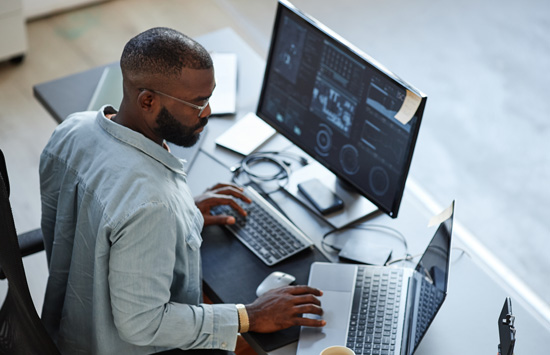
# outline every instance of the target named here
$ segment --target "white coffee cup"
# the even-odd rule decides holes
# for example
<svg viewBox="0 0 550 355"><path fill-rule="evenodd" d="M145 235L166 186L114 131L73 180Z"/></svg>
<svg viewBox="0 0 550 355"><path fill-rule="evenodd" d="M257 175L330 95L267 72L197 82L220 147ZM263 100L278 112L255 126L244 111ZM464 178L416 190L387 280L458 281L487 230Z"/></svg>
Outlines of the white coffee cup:
<svg viewBox="0 0 550 355"><path fill-rule="evenodd" d="M343 346L330 346L321 351L320 355L355 355L355 352L351 349L347 347Z"/></svg>

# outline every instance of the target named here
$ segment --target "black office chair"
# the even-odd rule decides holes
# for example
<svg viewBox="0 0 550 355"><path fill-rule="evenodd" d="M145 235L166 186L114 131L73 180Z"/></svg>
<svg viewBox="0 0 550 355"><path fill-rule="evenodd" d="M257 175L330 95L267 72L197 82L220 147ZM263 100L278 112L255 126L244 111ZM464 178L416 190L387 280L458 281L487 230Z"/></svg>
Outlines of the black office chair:
<svg viewBox="0 0 550 355"><path fill-rule="evenodd" d="M24 257L44 250L43 238L42 234L41 229L37 229L24 233L18 236L19 247L22 257ZM9 196L10 192L9 180L4 156L0 148L0 172L3 178L5 183L8 196ZM0 280L5 279L5 276L0 265Z"/></svg>
<svg viewBox="0 0 550 355"><path fill-rule="evenodd" d="M0 266L8 281L8 291L0 312L0 354L60 354L54 343L45 329L37 313L30 294L22 261L22 257L19 245L9 199L9 183L4 158L0 150Z"/></svg>

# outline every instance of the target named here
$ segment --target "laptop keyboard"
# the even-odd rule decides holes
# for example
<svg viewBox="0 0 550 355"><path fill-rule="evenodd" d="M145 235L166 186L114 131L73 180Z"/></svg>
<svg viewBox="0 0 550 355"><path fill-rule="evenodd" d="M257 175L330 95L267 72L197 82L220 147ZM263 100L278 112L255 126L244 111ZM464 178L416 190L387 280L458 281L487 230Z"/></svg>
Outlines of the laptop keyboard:
<svg viewBox="0 0 550 355"><path fill-rule="evenodd" d="M435 315L438 310L439 306L443 302L444 294L424 278L422 278L419 302L419 310L415 335L415 349L419 343Z"/></svg>
<svg viewBox="0 0 550 355"><path fill-rule="evenodd" d="M353 349L357 355L384 355L395 354L402 281L403 274L401 269L367 269L363 267L359 267L358 271L347 340L347 347Z"/></svg>
<svg viewBox="0 0 550 355"><path fill-rule="evenodd" d="M240 216L232 207L225 205L217 206L211 209L211 213L214 215L224 214L234 216L236 220L235 225L225 225L240 241L267 265L271 266L313 245L312 241L306 236L291 222L278 211L258 193L250 187L246 187L244 192L253 202L249 204L236 200L247 212L247 217Z"/></svg>

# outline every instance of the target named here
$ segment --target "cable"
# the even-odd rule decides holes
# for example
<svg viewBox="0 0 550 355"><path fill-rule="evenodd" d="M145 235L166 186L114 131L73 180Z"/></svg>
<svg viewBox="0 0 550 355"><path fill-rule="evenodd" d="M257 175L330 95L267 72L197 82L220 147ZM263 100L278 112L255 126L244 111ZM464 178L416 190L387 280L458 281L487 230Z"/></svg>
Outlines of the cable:
<svg viewBox="0 0 550 355"><path fill-rule="evenodd" d="M469 258L471 257L469 253L464 249L459 247L453 247L452 250L456 250L461 251L461 255L460 253L453 261L453 263L455 263L459 261L464 255L468 256Z"/></svg>
<svg viewBox="0 0 550 355"><path fill-rule="evenodd" d="M253 153L256 154L262 154L280 156L290 158L298 162L303 166L307 165L308 163L308 159L303 156L296 153L289 152L285 151L261 151L263 152Z"/></svg>
<svg viewBox="0 0 550 355"><path fill-rule="evenodd" d="M307 164L307 159L297 154L286 152L266 151L268 152L260 152L251 154L241 160L240 165L230 168L233 173L232 182L239 184L238 179L242 172L247 175L249 179L257 184L261 184L262 182L279 181L279 185L275 190L264 193L268 194L272 193L287 185L291 174L290 165L292 164L280 157L285 157L293 159L299 162L302 166ZM252 170L252 167L257 164L264 162L270 163L278 168L275 173L267 174L260 174Z"/></svg>
<svg viewBox="0 0 550 355"><path fill-rule="evenodd" d="M404 261L408 261L410 262L416 258L424 254L418 254L412 255L407 253L405 257L390 260L384 265L387 266L393 264L397 262Z"/></svg>
<svg viewBox="0 0 550 355"><path fill-rule="evenodd" d="M385 264L386 266L397 262L404 261L411 261L418 257L422 256L424 254L422 253L413 255L408 254L404 257L396 259L391 260L389 261ZM452 260L453 263L457 263L464 255L470 257L469 253L465 250L463 248L455 247L454 247L450 249L452 250L456 250L461 251L461 255L460 253L454 260Z"/></svg>
<svg viewBox="0 0 550 355"><path fill-rule="evenodd" d="M421 256L425 253L423 253L412 255L408 253L408 244L404 235L400 232L394 228L383 225L370 224L366 225L349 226L341 228L336 228L331 230L324 234L321 240L321 245L327 252L331 252L327 247L332 249L332 253L333 251L339 252L341 249L334 246L326 242L325 238L326 239L329 235L349 229L374 230L381 230L390 232L390 234L396 237L402 241L405 251L403 257L390 260L385 263L384 266L388 266L395 263L403 261L411 262L416 258ZM456 250L461 251L461 254L454 258L453 263L457 262L465 255L469 257L470 256L467 251L461 248L457 247L453 247L452 250Z"/></svg>

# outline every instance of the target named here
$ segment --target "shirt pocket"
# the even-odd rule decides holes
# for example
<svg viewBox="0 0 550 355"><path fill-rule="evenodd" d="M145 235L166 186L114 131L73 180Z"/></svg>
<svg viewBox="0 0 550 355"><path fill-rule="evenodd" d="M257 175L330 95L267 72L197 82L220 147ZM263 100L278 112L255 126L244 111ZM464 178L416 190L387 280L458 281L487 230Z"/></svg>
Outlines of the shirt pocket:
<svg viewBox="0 0 550 355"><path fill-rule="evenodd" d="M186 242L189 248L194 251L197 251L200 247L202 243L202 238L196 233L193 232L189 234L186 240Z"/></svg>
<svg viewBox="0 0 550 355"><path fill-rule="evenodd" d="M196 251L199 249L202 243L202 238L200 233L202 230L204 221L201 212L197 211L194 216L193 224L194 225L186 239L186 243L191 250Z"/></svg>

